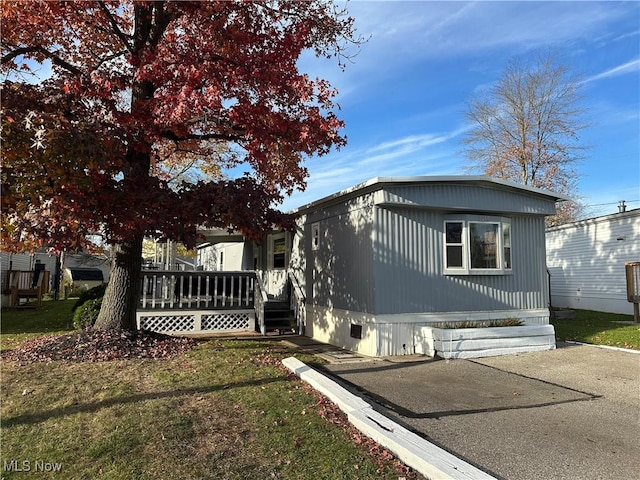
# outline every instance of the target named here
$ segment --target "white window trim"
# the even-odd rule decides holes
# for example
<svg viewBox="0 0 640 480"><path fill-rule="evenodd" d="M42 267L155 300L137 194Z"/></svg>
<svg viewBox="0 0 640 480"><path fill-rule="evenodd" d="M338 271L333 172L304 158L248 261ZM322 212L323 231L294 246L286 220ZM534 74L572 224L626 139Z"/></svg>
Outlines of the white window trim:
<svg viewBox="0 0 640 480"><path fill-rule="evenodd" d="M443 244L444 244L443 252L444 266L445 273L453 273L464 274L467 270L467 243L464 239L468 237L466 224L463 220L453 219L449 219L444 222ZM449 245L462 247L462 267L447 267L447 248ZM462 243L447 243L446 238L446 234L447 230L446 227L448 223L462 223Z"/></svg>
<svg viewBox="0 0 640 480"><path fill-rule="evenodd" d="M320 245L320 224L318 222L311 224L311 232L312 250L318 250Z"/></svg>
<svg viewBox="0 0 640 480"><path fill-rule="evenodd" d="M452 215L444 221L443 240L443 271L445 275L508 275L512 274L513 264L513 243L511 221L509 218L501 217L496 217L465 215L458 216ZM470 233L470 223L479 224L487 224L498 225L496 244L496 263L499 268L471 268ZM447 223L462 223L462 267L447 267L447 246L460 244L446 243L446 227ZM505 264L504 225L509 225L511 260L511 266L506 269Z"/></svg>
<svg viewBox="0 0 640 480"><path fill-rule="evenodd" d="M289 262L289 247L286 234L283 231L282 233L274 234L269 235L268 240L268 260L267 258L268 266L267 264L269 270L286 270L288 266ZM274 247L276 240L282 240L283 238L285 242L284 263L284 267L274 267Z"/></svg>

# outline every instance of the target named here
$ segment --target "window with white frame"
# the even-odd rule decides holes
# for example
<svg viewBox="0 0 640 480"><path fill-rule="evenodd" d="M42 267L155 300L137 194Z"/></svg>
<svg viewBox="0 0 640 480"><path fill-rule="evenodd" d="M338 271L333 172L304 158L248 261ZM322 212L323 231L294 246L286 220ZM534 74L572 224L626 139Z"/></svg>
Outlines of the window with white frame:
<svg viewBox="0 0 640 480"><path fill-rule="evenodd" d="M445 222L445 267L448 269L465 269L464 256L464 245L463 240L464 222L452 222Z"/></svg>
<svg viewBox="0 0 640 480"><path fill-rule="evenodd" d="M286 247L285 238L279 238L273 240L273 268L285 268L286 264L285 260L286 258Z"/></svg>
<svg viewBox="0 0 640 480"><path fill-rule="evenodd" d="M311 227L312 235L311 234L312 242L312 250L317 250L319 249L320 241L320 227L319 223L313 223Z"/></svg>
<svg viewBox="0 0 640 480"><path fill-rule="evenodd" d="M489 217L465 216L465 218L446 220L444 227L444 265L446 274L502 274L511 272L511 227L509 219L498 217Z"/></svg>
<svg viewBox="0 0 640 480"><path fill-rule="evenodd" d="M268 252L268 269L282 269L286 268L288 261L286 238L284 233L269 235Z"/></svg>

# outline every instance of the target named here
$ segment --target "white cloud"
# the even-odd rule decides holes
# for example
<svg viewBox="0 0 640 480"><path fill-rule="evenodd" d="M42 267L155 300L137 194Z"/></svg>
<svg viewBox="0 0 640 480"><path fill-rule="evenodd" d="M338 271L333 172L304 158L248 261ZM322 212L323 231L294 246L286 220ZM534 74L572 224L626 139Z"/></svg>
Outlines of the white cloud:
<svg viewBox="0 0 640 480"><path fill-rule="evenodd" d="M375 177L386 176L441 175L462 174L462 166L457 154L447 142L463 132L463 127L449 132L427 133L399 138L360 148L347 146L341 151L331 153L323 157L309 160L306 165L310 174L305 191L295 193L284 201L282 208L288 210L318 199Z"/></svg>
<svg viewBox="0 0 640 480"><path fill-rule="evenodd" d="M356 26L364 36L372 35L370 42L363 47L362 56L371 61L371 65L384 66L379 60L400 61L408 56L433 59L454 56L491 49L513 47L530 49L538 46L570 41L579 38L588 38L596 33L606 31L606 26L611 20L630 14L625 8L612 8L604 2L476 2L472 3L452 2L353 2L348 8L356 20Z"/></svg>
<svg viewBox="0 0 640 480"><path fill-rule="evenodd" d="M397 147L402 147L410 151L414 151L426 147L438 144L443 143L456 137L465 132L467 130L466 126L452 131L444 133L429 133L418 135L414 135L382 143L369 148L366 153L377 152L383 150L388 150Z"/></svg>
<svg viewBox="0 0 640 480"><path fill-rule="evenodd" d="M339 68L335 59L318 59L307 53L299 62L300 68L311 75L329 80L339 91L338 102L344 106L356 104L360 97L376 83L392 77L394 72L407 66L429 61L453 61L472 56L476 57L468 66L468 70L479 69L477 57L484 55L508 58L548 45L561 45L566 48L577 42L608 34L610 22L637 13L637 5L622 5L612 8L604 2L438 2L355 1L347 5L349 12L355 19L356 31L365 38L370 37L343 73Z"/></svg>
<svg viewBox="0 0 640 480"><path fill-rule="evenodd" d="M621 75L632 73L636 73L637 74L640 70L640 57L602 72L586 79L581 83L588 83L599 80L614 77Z"/></svg>

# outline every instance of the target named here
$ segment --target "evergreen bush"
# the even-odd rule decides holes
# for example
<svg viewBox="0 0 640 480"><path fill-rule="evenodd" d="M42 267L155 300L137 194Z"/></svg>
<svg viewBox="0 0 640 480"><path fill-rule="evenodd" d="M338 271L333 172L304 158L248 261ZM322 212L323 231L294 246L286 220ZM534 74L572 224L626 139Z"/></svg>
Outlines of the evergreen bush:
<svg viewBox="0 0 640 480"><path fill-rule="evenodd" d="M74 327L77 329L87 329L92 328L96 321L101 307L102 297L95 299L86 301L75 310L73 321Z"/></svg>

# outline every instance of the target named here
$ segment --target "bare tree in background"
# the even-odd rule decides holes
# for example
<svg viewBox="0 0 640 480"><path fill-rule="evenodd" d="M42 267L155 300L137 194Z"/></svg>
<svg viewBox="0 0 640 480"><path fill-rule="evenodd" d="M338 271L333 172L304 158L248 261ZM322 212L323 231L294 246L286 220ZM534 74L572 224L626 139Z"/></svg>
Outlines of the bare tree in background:
<svg viewBox="0 0 640 480"><path fill-rule="evenodd" d="M471 169L492 176L564 194L575 200L577 196L577 163L582 157L585 146L580 143L578 132L587 126L583 120L584 109L581 105L580 82L570 71L567 65L559 61L555 54L548 52L536 56L530 61L515 59L509 62L497 84L485 93L471 99L468 106L467 117L473 125L464 139L465 150ZM578 219L584 207L577 201L560 203L556 215L548 218L548 225L557 225Z"/></svg>

